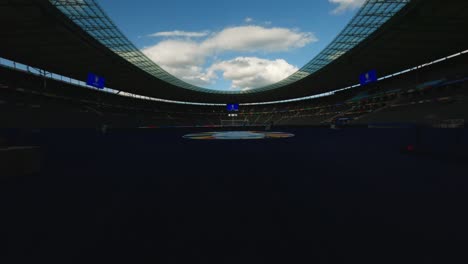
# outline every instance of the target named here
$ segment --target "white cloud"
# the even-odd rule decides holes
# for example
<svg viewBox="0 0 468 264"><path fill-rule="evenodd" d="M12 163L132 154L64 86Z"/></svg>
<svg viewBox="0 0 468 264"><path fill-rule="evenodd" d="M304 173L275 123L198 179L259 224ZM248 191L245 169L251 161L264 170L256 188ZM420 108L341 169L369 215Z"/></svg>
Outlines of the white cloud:
<svg viewBox="0 0 468 264"><path fill-rule="evenodd" d="M153 37L182 37L195 38L206 37L209 33L208 31L198 32L191 32L175 30L176 31L159 32L148 35L148 36Z"/></svg>
<svg viewBox="0 0 468 264"><path fill-rule="evenodd" d="M204 64L205 60L208 55L205 50L201 49L199 43L189 40L166 40L158 43L158 44L144 49L143 52L151 59L162 66L166 66L175 67L187 65L200 65Z"/></svg>
<svg viewBox="0 0 468 264"><path fill-rule="evenodd" d="M356 9L362 6L366 1L367 0L329 0L330 3L339 5L331 12L334 14L340 14L346 11Z"/></svg>
<svg viewBox="0 0 468 264"><path fill-rule="evenodd" d="M251 23L255 20L252 18L248 17L246 18L245 18L244 22L247 23Z"/></svg>
<svg viewBox="0 0 468 264"><path fill-rule="evenodd" d="M198 41L191 39L174 39L164 40L151 47L144 48L143 52L164 69L175 76L194 85L205 86L213 82L217 76L215 72L222 71L225 78L233 81L233 87L244 88L254 88L278 81L286 77L297 69L283 60L269 61L256 58L239 58L229 61L217 63L207 69L203 68L209 59L225 52L259 52L263 53L282 52L301 47L318 40L313 33L299 31L286 28L268 28L250 25L248 26L230 27ZM240 69L236 70L234 66L243 64L249 68L244 71L249 77L235 76L240 73ZM176 37L183 34L172 34ZM273 77L277 73L277 78Z"/></svg>
<svg viewBox="0 0 468 264"><path fill-rule="evenodd" d="M206 72L203 67L191 65L179 67L165 67L165 70L171 74L191 84L199 86L206 86L212 83L216 76L209 72Z"/></svg>
<svg viewBox="0 0 468 264"><path fill-rule="evenodd" d="M226 51L249 52L275 52L286 51L292 48L301 48L312 42L316 42L317 38L312 33L304 32L300 32L286 28L267 28L259 26L242 26L227 28L203 42L202 46L207 49L215 51Z"/></svg>
<svg viewBox="0 0 468 264"><path fill-rule="evenodd" d="M219 71L223 72L223 77L228 80L232 81L232 89L239 89L243 91L268 85L280 81L294 73L299 69L282 59L272 60L263 59L255 57L239 57L232 60L216 63L208 69L209 74L213 75L213 72Z"/></svg>
<svg viewBox="0 0 468 264"><path fill-rule="evenodd" d="M211 78L204 75L202 67L205 63L207 56L206 52L200 48L199 43L189 40L165 40L152 47L146 48L143 51L147 56L168 72L175 76L180 78L192 84L202 86L208 85Z"/></svg>

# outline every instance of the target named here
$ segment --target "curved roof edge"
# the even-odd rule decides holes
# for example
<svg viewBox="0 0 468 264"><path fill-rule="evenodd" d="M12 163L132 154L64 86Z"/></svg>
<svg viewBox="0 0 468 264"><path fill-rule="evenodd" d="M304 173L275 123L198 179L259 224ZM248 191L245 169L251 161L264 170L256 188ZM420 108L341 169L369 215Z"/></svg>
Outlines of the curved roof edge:
<svg viewBox="0 0 468 264"><path fill-rule="evenodd" d="M366 39L408 4L412 0L368 0L348 24L329 45L307 64L298 71L282 81L267 86L244 91L220 91L199 87L185 82L167 72L141 52L118 28L106 14L102 8L97 4L96 0L50 0L48 1L91 36L118 55L134 65L157 78L179 87L199 92L215 94L224 94L228 95L257 93L280 88L291 84L305 78L318 71L348 52Z"/></svg>
<svg viewBox="0 0 468 264"><path fill-rule="evenodd" d="M118 55L134 65L157 78L179 87L200 92L209 93L219 93L216 91L200 87L187 83L180 79L172 75L163 69L140 51L120 30L108 16L95 0L49 0L49 2L92 37ZM230 94L228 91L226 94Z"/></svg>
<svg viewBox="0 0 468 264"><path fill-rule="evenodd" d="M368 38L373 33L405 7L412 0L368 0L348 24L329 45L314 58L294 74L281 81L261 88L253 89L256 92L260 92L280 88L301 80L318 71L339 58Z"/></svg>

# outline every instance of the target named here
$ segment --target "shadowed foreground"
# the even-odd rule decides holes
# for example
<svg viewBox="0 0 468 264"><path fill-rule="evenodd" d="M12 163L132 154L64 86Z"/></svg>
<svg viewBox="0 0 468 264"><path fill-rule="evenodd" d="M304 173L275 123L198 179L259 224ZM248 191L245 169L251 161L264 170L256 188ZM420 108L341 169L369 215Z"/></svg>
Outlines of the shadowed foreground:
<svg viewBox="0 0 468 264"><path fill-rule="evenodd" d="M247 141L191 141L180 138L185 134L205 130L120 130L101 135L92 130L46 130L22 137L22 144L42 146L42 173L20 177L7 177L1 180L2 238L2 255L20 260L24 257L35 259L86 260L124 260L136 263L427 263L465 263L468 234L466 206L468 186L466 158L467 134L465 130L363 129L332 130L326 129L276 129L280 131L295 133L297 137L281 140ZM415 154L401 151L409 145L417 147Z"/></svg>

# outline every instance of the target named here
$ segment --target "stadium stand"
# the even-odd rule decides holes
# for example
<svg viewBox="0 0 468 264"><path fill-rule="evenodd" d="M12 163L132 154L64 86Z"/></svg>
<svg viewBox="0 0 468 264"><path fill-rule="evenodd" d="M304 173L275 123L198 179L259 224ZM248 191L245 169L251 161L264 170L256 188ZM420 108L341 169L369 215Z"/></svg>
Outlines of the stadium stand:
<svg viewBox="0 0 468 264"><path fill-rule="evenodd" d="M217 93L189 85L164 72L132 46L93 0L0 0L0 28L4 37L0 43L0 57L28 67L0 66L0 207L2 223L0 229L0 263L51 261L69 262L192 263L467 263L468 216L465 211L468 189L467 167L468 133L464 128L468 115L468 37L463 30L468 28L468 0L369 0L334 42L303 68L308 75L295 74L288 84L275 89L244 93ZM184 135L196 133L255 130L286 131L295 136L279 140L187 140ZM109 82L105 90L93 89L80 83L89 71L100 72ZM363 86L357 85L359 74L375 68L382 80ZM122 46L137 54L136 64L120 53ZM225 103L240 103L240 109L234 115L225 108Z"/></svg>
<svg viewBox="0 0 468 264"><path fill-rule="evenodd" d="M424 124L428 125L432 122L453 119L466 120L466 89L467 77L465 76L467 55L462 55L455 58L383 80L369 87L361 87L340 92L333 95L300 102L241 107L238 119L247 119L251 126L262 126L272 123L278 125L329 125L340 119L348 119L350 124L359 124L395 121ZM117 95L87 88L23 71L1 66L1 107L10 114L3 122L3 127L53 127L57 125L69 127L99 127L105 123L111 127L167 126L212 126L221 125L221 120L226 120L227 114L223 106L176 105L168 103L150 101ZM412 112L415 116L403 115L407 111Z"/></svg>
<svg viewBox="0 0 468 264"><path fill-rule="evenodd" d="M0 66L1 76L1 83L0 87L3 111L10 113L2 122L2 127L57 127L98 127L103 123L116 127L136 127L146 125L166 126L187 125L206 125L214 123L209 117L211 108L205 111L191 107L177 106L171 104L147 101L103 92L39 76L23 71L16 70ZM215 115L219 113L211 113Z"/></svg>

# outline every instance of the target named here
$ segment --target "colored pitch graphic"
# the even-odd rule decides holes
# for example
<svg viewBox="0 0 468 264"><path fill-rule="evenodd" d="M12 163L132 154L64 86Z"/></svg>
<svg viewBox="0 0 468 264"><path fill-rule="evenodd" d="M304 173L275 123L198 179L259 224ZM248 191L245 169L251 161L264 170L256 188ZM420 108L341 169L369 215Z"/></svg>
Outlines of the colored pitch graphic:
<svg viewBox="0 0 468 264"><path fill-rule="evenodd" d="M200 133L190 134L183 136L183 138L197 140L254 140L271 139L275 139L290 138L296 136L293 134L281 132L268 132L246 131L230 131L228 132L206 132Z"/></svg>

